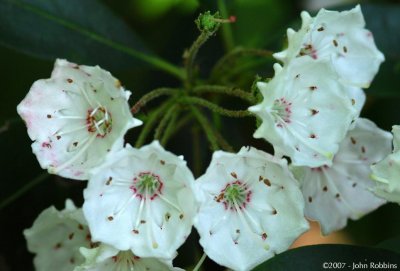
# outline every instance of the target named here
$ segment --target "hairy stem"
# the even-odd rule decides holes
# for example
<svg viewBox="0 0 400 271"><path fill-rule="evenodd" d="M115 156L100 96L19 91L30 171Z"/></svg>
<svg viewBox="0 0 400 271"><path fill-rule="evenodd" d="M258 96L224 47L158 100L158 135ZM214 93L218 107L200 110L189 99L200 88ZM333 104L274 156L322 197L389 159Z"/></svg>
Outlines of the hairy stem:
<svg viewBox="0 0 400 271"><path fill-rule="evenodd" d="M165 146L171 137L185 125L186 125L189 120L193 117L191 114L187 114L183 117L177 121L178 116L180 112L177 112L179 113L173 115L169 123L161 140L161 145Z"/></svg>
<svg viewBox="0 0 400 271"><path fill-rule="evenodd" d="M211 145L211 149L214 151L219 149L218 148L217 138L211 126L208 121L204 116L195 106L191 105L190 108L194 116L201 126L205 133L207 138Z"/></svg>
<svg viewBox="0 0 400 271"><path fill-rule="evenodd" d="M162 104L161 106L150 113L148 118L147 119L144 123L145 123L139 136L135 144L135 147L138 148L143 145L148 135L156 123L157 121L165 111L169 109L169 107L173 106L175 101L174 99L170 99L169 101Z"/></svg>
<svg viewBox="0 0 400 271"><path fill-rule="evenodd" d="M194 74L194 61L201 46L210 38L213 33L206 31L202 31L201 33L191 46L189 50L187 50L184 54L184 60L186 72L186 79L185 83L187 88L190 88L193 82L194 77L193 72Z"/></svg>
<svg viewBox="0 0 400 271"><path fill-rule="evenodd" d="M231 65L232 67L232 62L237 60L239 58L245 56L257 56L265 58L271 58L273 53L272 51L265 50L261 49L249 48L238 47L224 55L214 66L212 69L210 77L211 81L215 81L222 72L226 70L227 66L230 70Z"/></svg>
<svg viewBox="0 0 400 271"><path fill-rule="evenodd" d="M237 117L235 118L253 116L250 111L244 110L229 110L221 107L217 105L202 98L194 97L184 97L181 101L191 104L195 104L209 109L214 112L218 113L225 116L232 117Z"/></svg>
<svg viewBox="0 0 400 271"><path fill-rule="evenodd" d="M255 97L249 92L242 90L238 88L219 85L200 85L202 86L195 87L193 90L198 93L210 92L211 93L218 93L225 94L243 99L253 105L256 101Z"/></svg>
<svg viewBox="0 0 400 271"><path fill-rule="evenodd" d="M176 93L179 89L171 88L157 88L147 93L139 99L131 109L131 112L134 114L139 112L141 108L142 107L152 100L163 95L172 95Z"/></svg>
<svg viewBox="0 0 400 271"><path fill-rule="evenodd" d="M170 107L169 108L161 119L159 123L159 124L155 130L154 139L160 139L160 138L164 131L169 121L173 116L175 114L176 114L179 109L178 110L178 105L174 105Z"/></svg>

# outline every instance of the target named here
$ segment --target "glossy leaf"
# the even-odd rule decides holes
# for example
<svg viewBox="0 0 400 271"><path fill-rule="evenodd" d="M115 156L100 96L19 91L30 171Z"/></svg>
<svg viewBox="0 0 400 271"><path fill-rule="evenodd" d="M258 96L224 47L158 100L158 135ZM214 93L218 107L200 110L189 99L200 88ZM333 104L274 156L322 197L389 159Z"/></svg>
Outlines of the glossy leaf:
<svg viewBox="0 0 400 271"><path fill-rule="evenodd" d="M84 64L98 64L106 68L112 69L144 64L148 58L152 57L132 30L119 18L98 0L70 0L66 1L60 0L49 1L45 0L0 0L0 43L4 45L39 57L52 59L57 58L66 58L72 61Z"/></svg>
<svg viewBox="0 0 400 271"><path fill-rule="evenodd" d="M399 253L400 253L400 235L399 235L395 237L384 241L378 244L377 247L393 251Z"/></svg>
<svg viewBox="0 0 400 271"><path fill-rule="evenodd" d="M346 245L315 245L313 246L307 246L294 249L287 251L276 256L254 269L253 271L292 271L305 270L309 271L332 270L353 270L353 264L363 264L358 267L364 267L364 270L372 270L371 263L375 264L382 263L397 265L393 270L397 269L400 265L400 254L387 250L383 249ZM388 267L382 268L381 266L381 270L390 270Z"/></svg>

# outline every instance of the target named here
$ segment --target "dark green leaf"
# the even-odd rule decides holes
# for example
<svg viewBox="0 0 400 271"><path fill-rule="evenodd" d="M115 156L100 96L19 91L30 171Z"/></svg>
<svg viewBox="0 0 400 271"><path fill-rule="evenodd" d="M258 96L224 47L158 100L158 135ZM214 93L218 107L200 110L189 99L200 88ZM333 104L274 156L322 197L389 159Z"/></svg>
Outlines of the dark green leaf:
<svg viewBox="0 0 400 271"><path fill-rule="evenodd" d="M45 58L64 58L84 64L99 64L108 69L112 69L144 64L143 60L147 60L152 57L132 30L119 18L100 2L96 0L66 0L0 0L0 43L26 53Z"/></svg>
<svg viewBox="0 0 400 271"><path fill-rule="evenodd" d="M293 12L293 7L288 0L283 1L267 0L233 0L230 9L231 15L235 15L237 17L237 21L232 26L234 34L235 44L251 47L263 47L277 35L283 37L286 32L285 26L287 21L290 19ZM282 32L278 33L277 34L277 30Z"/></svg>
<svg viewBox="0 0 400 271"><path fill-rule="evenodd" d="M395 252L400 253L400 235L399 235L394 238L389 239L382 242L377 245L378 248L381 248L394 251Z"/></svg>
<svg viewBox="0 0 400 271"><path fill-rule="evenodd" d="M254 271L292 271L305 270L309 271L332 270L353 270L353 264L363 264L359 270L373 270L372 264L384 263L388 265L391 264L396 266L391 268L382 266L377 270L396 270L400 265L400 254L390 251L382 249L347 245L316 245L310 246L302 247L287 251L276 256L254 269ZM332 265L336 263L336 267ZM337 265L340 264L341 268Z"/></svg>

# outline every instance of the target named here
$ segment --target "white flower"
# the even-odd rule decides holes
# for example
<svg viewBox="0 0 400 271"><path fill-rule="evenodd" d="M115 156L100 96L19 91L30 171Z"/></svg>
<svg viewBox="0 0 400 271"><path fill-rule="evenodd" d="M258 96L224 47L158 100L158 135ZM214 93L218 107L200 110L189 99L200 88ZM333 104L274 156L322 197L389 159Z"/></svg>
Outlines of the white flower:
<svg viewBox="0 0 400 271"><path fill-rule="evenodd" d="M194 179L184 160L165 150L156 141L149 145L145 146L140 149L135 149L129 146L115 153L110 153L103 165L93 170L93 174L89 181L88 187L84 192L85 201L83 206L83 210L91 231L94 240L103 242L122 250L130 249L138 256L145 257L172 258L177 248L185 241L191 230L196 209L196 205L192 191Z"/></svg>
<svg viewBox="0 0 400 271"><path fill-rule="evenodd" d="M243 148L236 154L218 151L213 154L212 160L205 174L196 180L196 195L201 204L199 212L195 219L195 226L201 237L200 242L206 254L217 263L235 270L249 270L275 255L287 249L296 238L308 228L308 224L303 215L304 202L298 184L288 169L286 160L275 158L264 152L251 148Z"/></svg>
<svg viewBox="0 0 400 271"><path fill-rule="evenodd" d="M112 247L102 244L95 248L89 249L82 247L80 250L86 261L85 263L75 268L74 271L108 271L112 270L125 271L169 271L167 270L176 271L180 271L183 269L172 267L172 261L165 261L155 258L142 258L135 255L130 250L126 251L120 251Z"/></svg>
<svg viewBox="0 0 400 271"><path fill-rule="evenodd" d="M80 247L93 247L97 244L92 243L90 234L82 213L82 209L77 209L71 201L67 199L65 209L61 211L56 210L53 206L43 211L38 217L31 228L24 231L24 234L27 241L29 251L36 254L34 261L35 269L39 271L70 271L85 261L79 250Z"/></svg>
<svg viewBox="0 0 400 271"><path fill-rule="evenodd" d="M371 173L370 165L382 159L390 152L391 146L391 134L378 128L374 123L369 120L360 118L357 121L354 129L348 132L346 137L341 144L338 152L335 156L332 166L324 166L317 168L313 168L301 167L293 169L294 174L300 182L305 202L305 213L307 217L320 223L324 235L346 227L348 217L355 220L372 211L386 202L375 196L371 191L374 185L373 181L369 177Z"/></svg>
<svg viewBox="0 0 400 271"><path fill-rule="evenodd" d="M393 153L388 155L385 159L375 165L371 166L373 173L371 177L376 181L376 186L373 191L377 195L387 200L392 202L396 202L400 204L400 126L396 125L392 128L393 138L393 147L394 145Z"/></svg>
<svg viewBox="0 0 400 271"><path fill-rule="evenodd" d="M343 81L358 87L368 88L378 70L380 65L384 60L383 54L376 48L373 37L371 32L365 29L365 22L359 5L349 11L340 12L321 9L314 19L306 12L301 12L302 22L302 27L297 33L292 29L288 29L287 33L288 39L288 48L282 52L274 54L275 58L282 61L287 64L297 57L307 56L311 59L325 59L330 60L336 71Z"/></svg>
<svg viewBox="0 0 400 271"><path fill-rule="evenodd" d="M275 77L267 83L259 82L257 85L264 98L262 103L249 108L250 111L256 113L262 120L262 125L255 131L254 138L264 138L273 145L276 155L285 155L291 158L293 165L316 167L326 164L330 165L341 141L350 127L351 122L357 117L361 108L358 104L366 101L363 93L352 87L347 87L340 83L328 62L319 60L315 61L308 58L296 58L283 68L277 64L274 65Z"/></svg>
<svg viewBox="0 0 400 271"><path fill-rule="evenodd" d="M57 59L50 79L44 79L36 81L23 101L18 105L17 110L26 123L29 136L34 141L32 148L37 157L42 168L47 168L50 173L73 179L84 180L88 178L87 171L98 165L103 161L106 154L112 149L122 148L124 134L130 128L140 125L141 121L133 118L127 101L131 92L122 89L119 81L108 72L99 67L81 66L66 61Z"/></svg>

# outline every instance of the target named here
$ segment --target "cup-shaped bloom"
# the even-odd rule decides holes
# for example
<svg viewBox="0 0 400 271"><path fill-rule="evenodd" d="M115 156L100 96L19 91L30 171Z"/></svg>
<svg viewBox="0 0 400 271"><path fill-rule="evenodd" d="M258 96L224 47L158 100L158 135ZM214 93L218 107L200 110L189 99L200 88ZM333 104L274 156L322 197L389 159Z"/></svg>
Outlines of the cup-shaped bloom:
<svg viewBox="0 0 400 271"><path fill-rule="evenodd" d="M374 182L370 178L371 171L370 165L381 160L390 153L391 147L391 134L379 128L370 120L361 118L356 121L354 129L349 131L346 137L340 145L339 151L335 156L332 166L324 166L316 168L302 167L293 168L294 175L300 181L305 203L305 216L320 223L323 234L327 234L345 227L347 223L348 218L355 220L372 211L386 202L374 195L371 190L374 186Z"/></svg>
<svg viewBox="0 0 400 271"><path fill-rule="evenodd" d="M359 5L351 10L339 12L321 9L314 19L306 12L301 12L302 22L302 27L297 33L292 29L287 29L288 43L288 49L273 55L280 60L287 64L295 58L304 56L313 59L325 59L330 60L340 78L345 82L352 85L365 88L369 86L384 59L384 55L377 49L371 32L365 28L365 22Z"/></svg>
<svg viewBox="0 0 400 271"><path fill-rule="evenodd" d="M100 246L90 249L83 247L80 250L82 254L86 259L85 263L75 268L74 271L108 271L112 270L125 271L184 271L181 269L172 267L172 261L165 261L155 258L142 258L137 256L129 250L127 251L120 251L110 246L102 244Z"/></svg>
<svg viewBox="0 0 400 271"><path fill-rule="evenodd" d="M124 90L119 81L108 72L97 66L80 66L65 60L57 59L50 79L44 79L36 81L23 101L18 105L17 110L26 123L29 136L33 141L32 148L42 168L48 169L50 173L73 179L84 180L88 178L88 170L98 165L103 161L106 154L113 149L122 148L124 135L129 128L140 125L140 121L132 117L128 103L130 92Z"/></svg>
<svg viewBox="0 0 400 271"><path fill-rule="evenodd" d="M400 125L396 125L392 127L393 139L393 153L388 155L385 159L376 164L371 167L373 172L371 177L376 181L376 185L373 190L375 194L387 200L392 202L396 202L400 204Z"/></svg>
<svg viewBox="0 0 400 271"><path fill-rule="evenodd" d="M340 143L345 136L353 120L358 116L360 107L358 103L363 103L365 97L352 87L345 86L338 81L336 74L328 62L322 60L314 61L307 58L297 58L283 68L277 64L274 65L276 75L267 83L259 82L257 85L264 98L261 104L250 107L249 111L254 112L263 122L254 134L254 138L264 138L273 145L276 156L283 155L290 157L294 165L316 167L326 164L330 165Z"/></svg>
<svg viewBox="0 0 400 271"><path fill-rule="evenodd" d="M26 238L29 251L36 254L34 261L35 270L46 271L52 271L56 270L65 271L70 271L84 262L84 257L80 254L79 247L91 248L97 245L93 243L81 209L77 209L71 201L67 199L65 210L59 211L52 206L44 210L38 217L31 228L24 231L25 238Z"/></svg>
<svg viewBox="0 0 400 271"><path fill-rule="evenodd" d="M113 246L122 251L131 249L137 256L144 257L173 258L177 248L185 241L191 230L193 223L193 218L196 212L196 203L193 195L192 188L194 181L193 175L182 158L164 150L156 140L152 143L139 149L135 149L128 145L123 149L109 155L101 166L93 170L88 186L84 193L85 200L83 208L93 239Z"/></svg>
<svg viewBox="0 0 400 271"><path fill-rule="evenodd" d="M213 154L212 160L205 174L196 180L196 196L200 204L200 209L195 218L195 226L200 235L200 242L206 254L217 263L235 270L249 270L268 259L288 248L294 240L308 228L308 224L303 215L304 201L297 182L288 169L286 160L273 157L267 153L251 148L244 147L236 154L218 151Z"/></svg>

